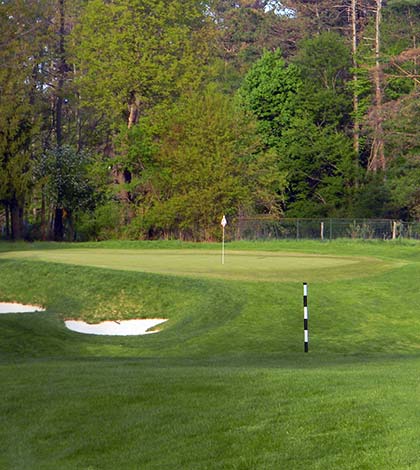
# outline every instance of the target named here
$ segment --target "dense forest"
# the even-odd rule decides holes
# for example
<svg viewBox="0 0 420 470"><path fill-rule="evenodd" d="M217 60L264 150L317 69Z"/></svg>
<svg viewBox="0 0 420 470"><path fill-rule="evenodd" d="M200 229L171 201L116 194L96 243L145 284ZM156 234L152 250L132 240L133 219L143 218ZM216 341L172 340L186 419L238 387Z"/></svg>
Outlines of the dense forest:
<svg viewBox="0 0 420 470"><path fill-rule="evenodd" d="M119 238L143 239L169 237L197 240L212 240L223 213L231 220L240 217L387 217L405 220L420 219L420 0L13 0L0 0L0 236L11 239L72 240Z"/></svg>

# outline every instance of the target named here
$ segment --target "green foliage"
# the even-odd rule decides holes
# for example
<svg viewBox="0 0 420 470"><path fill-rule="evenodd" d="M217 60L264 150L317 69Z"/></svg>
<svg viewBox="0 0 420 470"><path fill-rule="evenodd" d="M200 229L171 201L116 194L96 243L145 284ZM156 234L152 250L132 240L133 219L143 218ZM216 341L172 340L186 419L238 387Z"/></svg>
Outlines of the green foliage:
<svg viewBox="0 0 420 470"><path fill-rule="evenodd" d="M342 92L346 83L349 79L349 69L351 65L351 55L348 46L343 39L337 33L328 31L317 36L303 40L300 44L298 52L293 61L299 65L303 80L315 88L331 89L337 92Z"/></svg>
<svg viewBox="0 0 420 470"><path fill-rule="evenodd" d="M45 183L44 188L51 202L56 206L71 211L88 208L92 200L92 188L89 183L87 169L90 158L86 153L75 151L72 147L64 146L48 152L41 157L38 163L37 171L38 177L42 178Z"/></svg>
<svg viewBox="0 0 420 470"><path fill-rule="evenodd" d="M334 126L338 129L348 128L350 124L349 116L351 111L351 97L347 86L350 80L351 57L349 47L337 33L329 32L323 32L319 36L302 41L298 53L294 59L294 63L298 66L304 84L300 89L300 100L304 101L299 105L305 108L305 112L310 114L314 122L319 126Z"/></svg>
<svg viewBox="0 0 420 470"><path fill-rule="evenodd" d="M399 77L388 80L386 85L385 92L386 97L391 100L395 100L401 97L401 96L409 94L414 88L412 80L410 78Z"/></svg>
<svg viewBox="0 0 420 470"><path fill-rule="evenodd" d="M382 174L368 174L361 180L361 184L359 188L354 190L353 198L351 207L352 215L356 217L365 218L391 217L398 215L393 213L393 210L390 191L388 185L384 183Z"/></svg>
<svg viewBox="0 0 420 470"><path fill-rule="evenodd" d="M30 193L31 181L31 152L30 148L33 129L27 114L29 111L27 103L15 103L16 107L10 109L11 103L7 103L11 114L8 114L5 108L0 101L1 116L0 126L0 200L9 201L13 199L22 203ZM7 100L7 94L2 94L1 100Z"/></svg>
<svg viewBox="0 0 420 470"><path fill-rule="evenodd" d="M360 67L358 68L351 68L350 71L356 76L356 80L352 80L347 82L346 86L350 92L354 93L357 98L358 102L358 106L357 115L354 115L354 110L352 110L352 117L353 119L357 118L360 122L368 112L371 103L373 88L372 84L369 69Z"/></svg>
<svg viewBox="0 0 420 470"><path fill-rule="evenodd" d="M285 133L281 143L280 152L282 156L281 167L288 171L288 187L286 205L289 216L303 217L325 216L343 213L350 196L349 180L353 172L352 162L353 152L350 139L345 135L336 131L333 127L320 127L310 120L306 119L296 119L290 129Z"/></svg>
<svg viewBox="0 0 420 470"><path fill-rule="evenodd" d="M139 176L140 189L147 186L151 189L146 192L138 191L139 213L137 223L144 234L151 230L155 233L180 234L190 237L207 239L211 237L223 214L233 215L242 210L251 210L257 204L269 204L274 211L278 204L275 188L281 185L281 180L272 181L262 189L265 180L273 179L279 172L272 165L272 155L263 153L259 140L255 134L255 124L251 118L237 109L231 99L210 88L203 94L191 94L171 109L164 109L165 121L159 112L150 123L150 127L130 150L130 156L141 150L146 157L144 168ZM276 173L267 176L267 165ZM152 144L151 133L155 133L155 138Z"/></svg>
<svg viewBox="0 0 420 470"><path fill-rule="evenodd" d="M351 164L353 155L350 138L342 131L348 127L350 110L348 87L350 59L349 50L336 34L324 33L317 37L303 42L294 64L286 65L279 52L265 54L254 66L247 75L239 94L242 105L256 116L259 124L258 129L264 140L278 155L277 168L281 175L287 175L283 188L287 188L283 196L283 202L289 216L321 216L336 214L348 204L351 182L354 171Z"/></svg>
<svg viewBox="0 0 420 470"><path fill-rule="evenodd" d="M172 0L168 2L121 0L109 4L99 0L93 0L87 4L77 26L74 31L75 51L75 59L79 71L78 82L81 87L85 104L94 106L97 112L102 113L113 127L127 122L129 105L135 104L141 113L163 99L169 98L183 90L193 88L200 83L204 70L202 66L205 59L205 46L199 35L204 23L202 8L200 2L193 0L186 1Z"/></svg>
<svg viewBox="0 0 420 470"><path fill-rule="evenodd" d="M390 175L387 181L387 187L390 192L392 203L395 208L399 208L398 213L399 218L405 219L410 218L418 220L420 216L420 164L418 159L410 158L405 158L400 156L391 163L391 167L389 171Z"/></svg>
<svg viewBox="0 0 420 470"><path fill-rule="evenodd" d="M23 234L23 216L25 205L30 198L33 187L32 170L32 160L39 150L40 112L38 97L40 93L36 80L42 34L45 30L42 13L45 6L44 2L0 2L0 29L2 33L0 41L0 201L11 214L11 228L10 233L13 238L21 238ZM31 41L26 37L31 33ZM31 24L32 31L28 31Z"/></svg>
<svg viewBox="0 0 420 470"><path fill-rule="evenodd" d="M418 54L420 15L419 0L390 0L383 3L380 33L381 110L375 108L372 71L375 66L375 2L369 1L357 8L357 55L351 58L351 17L348 2L312 1L193 0L33 1L0 1L0 185L1 221L19 232L24 218L39 225L44 239L53 222L55 238L60 239L60 205L73 213L81 238L183 236L209 239L223 212L231 216L256 214L344 216L354 214L417 216L418 115ZM387 166L383 188L378 188L364 175L380 115ZM359 145L350 145L356 126ZM358 99L357 117L353 108L353 93ZM88 161L80 161L88 154L96 156Z"/></svg>
<svg viewBox="0 0 420 470"><path fill-rule="evenodd" d="M418 135L420 131L420 95L415 89L413 92L397 100L387 104L384 110L385 120L384 124L385 134L385 144L390 155L394 159L398 157L404 157L404 159L415 160L420 153L420 147L418 139Z"/></svg>
<svg viewBox="0 0 420 470"><path fill-rule="evenodd" d="M278 34L279 30L284 31L285 27L284 17L275 14L273 10L275 6L265 1L252 2L245 0L234 2L227 0L213 0L208 2L208 12L214 24L215 35L214 40L214 51L216 66L216 75L221 81L223 86L230 93L234 92L240 87L243 77L247 72L266 50L274 51L278 48L285 50L293 47L293 41L286 33Z"/></svg>
<svg viewBox="0 0 420 470"><path fill-rule="evenodd" d="M288 187L288 168L281 168L281 157L279 152L275 149L269 149L261 152L248 165L249 176L252 183L252 196L254 201L255 211L258 214L268 214L274 217L282 216L285 200L285 194Z"/></svg>
<svg viewBox="0 0 420 470"><path fill-rule="evenodd" d="M121 230L120 226L122 217L122 213L120 205L113 201L107 203L98 205L93 211L89 211L81 212L78 216L75 227L76 235L78 241L93 240L105 240L117 238L121 236Z"/></svg>
<svg viewBox="0 0 420 470"><path fill-rule="evenodd" d="M258 121L258 129L264 140L268 145L273 146L281 136L284 129L289 127L292 119L296 112L297 94L301 87L301 82L298 69L293 65L286 65L280 50L273 52L265 52L261 59L257 61L247 74L238 93L239 99L243 107L254 114Z"/></svg>
<svg viewBox="0 0 420 470"><path fill-rule="evenodd" d="M418 0L388 0L387 5L392 8L416 7L420 7L420 1Z"/></svg>

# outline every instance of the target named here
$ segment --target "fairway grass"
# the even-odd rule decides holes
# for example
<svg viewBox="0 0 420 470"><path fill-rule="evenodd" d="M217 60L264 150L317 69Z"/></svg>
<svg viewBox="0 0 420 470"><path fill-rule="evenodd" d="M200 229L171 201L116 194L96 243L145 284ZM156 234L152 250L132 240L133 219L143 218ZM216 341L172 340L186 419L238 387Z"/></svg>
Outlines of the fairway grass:
<svg viewBox="0 0 420 470"><path fill-rule="evenodd" d="M191 470L356 469L420 469L420 327L419 304L420 244L279 242L231 244L222 268L217 245L148 244L116 242L96 245L0 245L0 301L43 305L46 312L0 314L0 469L32 470L113 469ZM64 327L66 317L93 322L139 318L168 318L158 334L134 337L102 337L71 332ZM302 281L309 281L310 353L303 354Z"/></svg>

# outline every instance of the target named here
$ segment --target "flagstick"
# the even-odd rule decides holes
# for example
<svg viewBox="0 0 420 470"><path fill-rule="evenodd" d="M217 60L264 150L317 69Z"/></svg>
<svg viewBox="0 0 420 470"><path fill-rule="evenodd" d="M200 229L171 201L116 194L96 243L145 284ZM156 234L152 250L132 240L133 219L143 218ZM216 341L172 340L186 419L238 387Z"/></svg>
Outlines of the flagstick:
<svg viewBox="0 0 420 470"><path fill-rule="evenodd" d="M225 228L226 227L222 226L222 265L224 265L224 248L225 232Z"/></svg>
<svg viewBox="0 0 420 470"><path fill-rule="evenodd" d="M224 252L225 234L225 227L227 224L227 222L224 214L223 217L221 221L222 231L222 265L224 265Z"/></svg>

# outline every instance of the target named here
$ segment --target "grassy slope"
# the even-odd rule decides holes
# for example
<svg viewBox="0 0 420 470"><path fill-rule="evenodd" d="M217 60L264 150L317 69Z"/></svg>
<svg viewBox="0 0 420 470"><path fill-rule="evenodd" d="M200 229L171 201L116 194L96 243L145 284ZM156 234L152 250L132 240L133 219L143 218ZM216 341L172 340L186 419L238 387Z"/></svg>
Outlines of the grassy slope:
<svg viewBox="0 0 420 470"><path fill-rule="evenodd" d="M417 309L420 299L416 281L420 251L415 244L286 242L259 244L231 244L236 249L273 249L342 255L375 256L384 259L405 260L406 266L371 277L310 285L311 353L302 355L301 283L259 283L185 278L42 263L20 260L0 260L2 277L0 299L46 303L48 313L0 316L0 468L33 469L113 468L180 469L367 468L420 468L419 439L420 326ZM74 334L64 329L61 317L80 316L97 320L111 311L116 317L166 314L171 320L160 334L135 338L101 338ZM124 248L147 247L144 243L123 244L111 243L101 247ZM168 249L180 244L161 244Z"/></svg>

